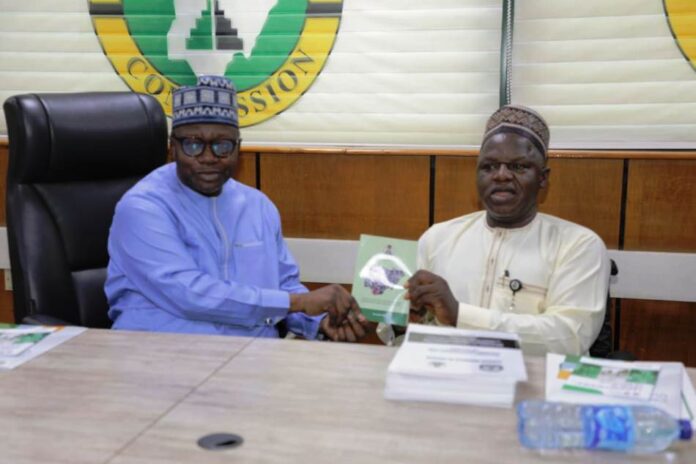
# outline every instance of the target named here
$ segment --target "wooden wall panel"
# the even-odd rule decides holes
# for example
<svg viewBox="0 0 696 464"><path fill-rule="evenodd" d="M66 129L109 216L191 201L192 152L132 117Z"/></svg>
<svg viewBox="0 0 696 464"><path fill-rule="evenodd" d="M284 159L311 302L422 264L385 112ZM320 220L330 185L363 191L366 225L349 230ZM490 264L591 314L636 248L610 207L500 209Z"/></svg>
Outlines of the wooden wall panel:
<svg viewBox="0 0 696 464"><path fill-rule="evenodd" d="M670 302L622 299L621 315L620 350L633 352L640 360L667 361L680 361L691 367L696 367L696 303Z"/></svg>
<svg viewBox="0 0 696 464"><path fill-rule="evenodd" d="M696 160L631 160L629 164L628 186L626 210L625 249L630 250L690 252L696 251Z"/></svg>
<svg viewBox="0 0 696 464"><path fill-rule="evenodd" d="M590 228L599 234L609 248L618 248L619 240L623 160L585 159L550 159L549 164L551 171L549 187L540 197L540 211L572 221ZM438 222L481 209L476 188L476 159L468 157L448 157L437 157L435 180L434 220Z"/></svg>
<svg viewBox="0 0 696 464"><path fill-rule="evenodd" d="M0 323L15 323L15 320L13 310L13 292L5 290L4 284L0 286ZM8 271L0 272L0 277L4 278L4 272L10 272Z"/></svg>
<svg viewBox="0 0 696 464"><path fill-rule="evenodd" d="M380 156L362 155L356 156L321 154L313 155L261 154L261 189L270 197L280 210L285 236L311 238L357 239L361 233L384 235L415 240L428 228L429 204L429 158L425 156Z"/></svg>
<svg viewBox="0 0 696 464"><path fill-rule="evenodd" d="M629 160L629 167L624 248L630 250L688 252L696 252L696 175L696 160ZM621 348L635 353L640 359L657 360L677 360L696 367L696 303L687 303L639 300L622 300Z"/></svg>
<svg viewBox="0 0 696 464"><path fill-rule="evenodd" d="M586 226L596 232L604 241L608 248L618 249L619 242L623 164L623 160L585 159L550 159L548 164L551 171L548 190L540 199L540 211Z"/></svg>
<svg viewBox="0 0 696 464"><path fill-rule="evenodd" d="M434 222L441 222L482 209L478 196L476 185L476 168L477 158L471 157L437 156L435 166L434 211Z"/></svg>
<svg viewBox="0 0 696 464"><path fill-rule="evenodd" d="M256 161L257 153L241 153L237 167L233 175L234 178L240 182L252 187L256 188Z"/></svg>

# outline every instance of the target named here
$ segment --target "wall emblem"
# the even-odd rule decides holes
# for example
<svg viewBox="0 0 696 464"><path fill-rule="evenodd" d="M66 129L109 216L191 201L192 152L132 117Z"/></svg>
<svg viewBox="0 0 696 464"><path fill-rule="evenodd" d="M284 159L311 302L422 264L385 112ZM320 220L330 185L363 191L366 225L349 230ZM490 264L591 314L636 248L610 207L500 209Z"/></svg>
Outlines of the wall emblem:
<svg viewBox="0 0 696 464"><path fill-rule="evenodd" d="M694 27L694 18L696 18L696 2L679 0L663 0L663 4L670 28L676 42L685 58L696 71L696 42L692 39L696 31Z"/></svg>
<svg viewBox="0 0 696 464"><path fill-rule="evenodd" d="M105 53L117 73L133 91L154 95L161 103L167 115L171 115L171 90L179 86L196 84L196 76L204 74L226 75L237 85L240 110L240 125L244 127L260 123L283 111L299 99L310 87L323 68L333 47L340 23L343 0L141 0L88 0L94 30Z"/></svg>

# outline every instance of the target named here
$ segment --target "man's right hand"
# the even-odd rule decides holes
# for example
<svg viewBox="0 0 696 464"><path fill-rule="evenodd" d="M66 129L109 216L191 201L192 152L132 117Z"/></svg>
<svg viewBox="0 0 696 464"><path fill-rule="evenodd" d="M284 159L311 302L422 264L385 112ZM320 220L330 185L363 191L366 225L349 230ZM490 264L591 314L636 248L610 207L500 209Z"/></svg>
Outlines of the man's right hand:
<svg viewBox="0 0 696 464"><path fill-rule="evenodd" d="M412 313L416 312L421 318L424 314L420 311L423 307L428 311L434 314L440 324L455 326L457 325L458 311L459 304L445 279L433 273L423 270L418 270L408 281L406 285L408 291L405 298L411 301Z"/></svg>
<svg viewBox="0 0 696 464"><path fill-rule="evenodd" d="M296 312L300 311L312 316L328 313L329 320L332 326L337 327L344 321L348 313L352 310L355 316L359 318L363 316L357 303L353 297L348 293L346 289L337 284L332 284L307 293L290 295L290 312Z"/></svg>

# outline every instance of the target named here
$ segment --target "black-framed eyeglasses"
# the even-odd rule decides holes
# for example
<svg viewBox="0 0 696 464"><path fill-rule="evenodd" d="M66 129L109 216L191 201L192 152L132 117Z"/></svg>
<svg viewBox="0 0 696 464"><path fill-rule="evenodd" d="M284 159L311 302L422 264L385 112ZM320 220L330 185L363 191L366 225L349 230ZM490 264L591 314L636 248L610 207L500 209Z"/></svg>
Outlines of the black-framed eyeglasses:
<svg viewBox="0 0 696 464"><path fill-rule="evenodd" d="M181 137L172 135L172 138L176 140L181 146L183 153L187 156L192 157L196 157L202 154L208 145L209 145L214 155L219 158L226 158L233 154L240 143L242 139L225 139L223 138L210 141L205 141L196 137Z"/></svg>
<svg viewBox="0 0 696 464"><path fill-rule="evenodd" d="M517 162L511 162L509 163L493 161L483 161L478 167L478 169L484 172L495 172L499 171L501 166L504 165L508 171L518 174L524 173L525 172L533 167L533 163Z"/></svg>

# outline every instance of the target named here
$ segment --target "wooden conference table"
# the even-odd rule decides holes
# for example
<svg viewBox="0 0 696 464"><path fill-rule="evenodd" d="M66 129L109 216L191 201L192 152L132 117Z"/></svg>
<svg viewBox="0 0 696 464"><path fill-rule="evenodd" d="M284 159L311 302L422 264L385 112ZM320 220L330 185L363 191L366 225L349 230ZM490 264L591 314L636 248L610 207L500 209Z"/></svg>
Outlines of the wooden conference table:
<svg viewBox="0 0 696 464"><path fill-rule="evenodd" d="M436 463L641 462L696 462L696 443L681 443L662 454L643 456L584 452L543 454L523 449L517 441L515 410L420 402L391 402L383 399L385 373L395 349L370 345L186 335L177 335L89 330L13 371L0 372L0 460L3 464L68 463L158 464L185 463ZM530 381L518 387L518 398L543 398L543 358L528 358L527 364ZM240 434L245 442L237 448L209 451L197 446L199 437L216 431ZM692 381L696 382L696 369L688 369Z"/></svg>

